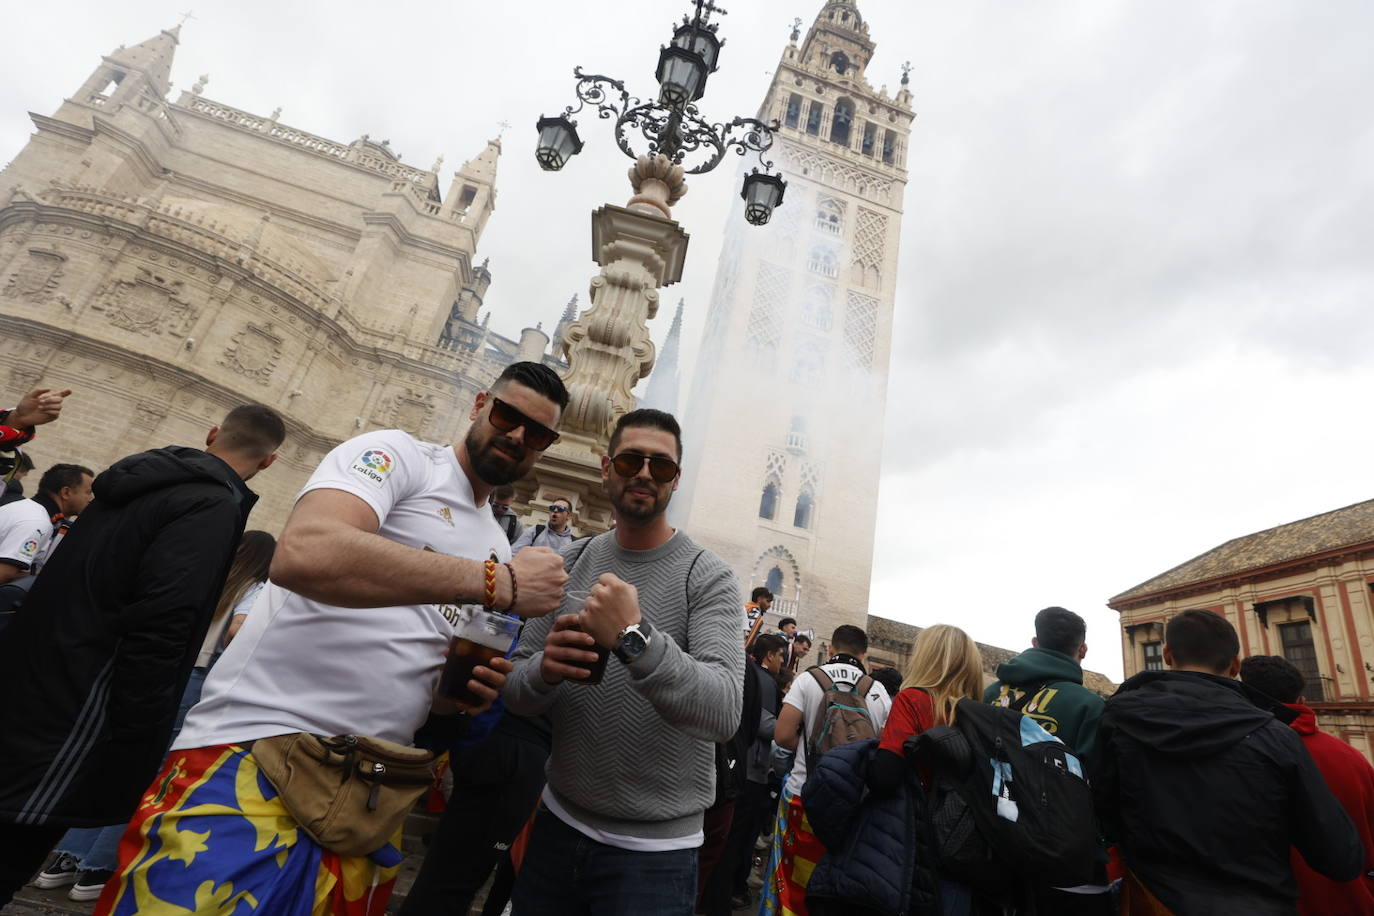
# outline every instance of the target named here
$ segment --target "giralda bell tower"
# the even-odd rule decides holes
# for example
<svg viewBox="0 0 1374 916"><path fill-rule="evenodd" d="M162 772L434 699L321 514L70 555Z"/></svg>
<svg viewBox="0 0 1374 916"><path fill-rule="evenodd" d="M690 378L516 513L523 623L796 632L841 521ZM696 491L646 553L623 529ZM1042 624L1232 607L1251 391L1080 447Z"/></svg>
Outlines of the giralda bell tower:
<svg viewBox="0 0 1374 916"><path fill-rule="evenodd" d="M908 139L914 115L904 67L895 96L869 82L868 68L876 45L855 0L828 0L800 45L800 19L778 65L759 117L782 125L770 154L788 181L785 200L766 227L749 227L737 212L729 219L690 397L684 404L687 476L673 515L691 535L732 563L745 589L767 584L778 598L772 616L790 615L825 640L838 623L864 624L868 607Z"/></svg>

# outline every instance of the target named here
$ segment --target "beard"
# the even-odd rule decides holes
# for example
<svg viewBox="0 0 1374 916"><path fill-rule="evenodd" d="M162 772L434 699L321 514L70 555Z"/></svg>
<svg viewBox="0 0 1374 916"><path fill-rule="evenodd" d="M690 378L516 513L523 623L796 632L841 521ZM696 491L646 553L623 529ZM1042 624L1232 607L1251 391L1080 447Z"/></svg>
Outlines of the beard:
<svg viewBox="0 0 1374 916"><path fill-rule="evenodd" d="M629 483L617 478L612 471L611 483L608 489L611 501L618 515L625 518L640 521L648 521L664 513L671 498L671 491L665 495L657 485L645 485L637 480ZM649 501L645 502L640 494L650 496Z"/></svg>
<svg viewBox="0 0 1374 916"><path fill-rule="evenodd" d="M499 486L512 483L524 477L537 458L529 449L503 437L482 437L475 422L466 435L464 444L474 471L484 483L494 486ZM505 452L496 449L498 443Z"/></svg>

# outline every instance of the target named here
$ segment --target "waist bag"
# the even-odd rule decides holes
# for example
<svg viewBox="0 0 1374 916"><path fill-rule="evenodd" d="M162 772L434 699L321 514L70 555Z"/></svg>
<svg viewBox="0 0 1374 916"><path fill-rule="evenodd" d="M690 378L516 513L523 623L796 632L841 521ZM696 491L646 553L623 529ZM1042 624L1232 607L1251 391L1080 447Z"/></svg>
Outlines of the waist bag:
<svg viewBox="0 0 1374 916"><path fill-rule="evenodd" d="M294 733L255 741L251 751L261 772L274 786L288 812L319 845L341 856L366 856L387 845L434 778L434 753L380 739L349 735L327 738L307 733Z"/></svg>

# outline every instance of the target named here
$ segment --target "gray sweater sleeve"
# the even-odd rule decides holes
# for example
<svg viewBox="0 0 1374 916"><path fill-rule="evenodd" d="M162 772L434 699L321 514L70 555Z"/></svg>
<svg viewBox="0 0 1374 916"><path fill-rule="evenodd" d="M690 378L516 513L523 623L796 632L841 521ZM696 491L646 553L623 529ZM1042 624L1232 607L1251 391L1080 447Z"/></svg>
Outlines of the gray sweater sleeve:
<svg viewBox="0 0 1374 916"><path fill-rule="evenodd" d="M508 677L503 696L506 707L517 715L530 716L547 712L554 703L561 685L549 685L541 678L540 671L544 642L557 615L551 614L527 622L521 634L517 651L511 656L515 671Z"/></svg>
<svg viewBox="0 0 1374 916"><path fill-rule="evenodd" d="M655 632L645 655L629 667L632 687L647 699L664 720L690 736L713 742L728 741L738 728L741 714L744 653L740 634L742 608L739 585L731 569L712 554L704 553L687 583L689 614L686 652L668 635Z"/></svg>

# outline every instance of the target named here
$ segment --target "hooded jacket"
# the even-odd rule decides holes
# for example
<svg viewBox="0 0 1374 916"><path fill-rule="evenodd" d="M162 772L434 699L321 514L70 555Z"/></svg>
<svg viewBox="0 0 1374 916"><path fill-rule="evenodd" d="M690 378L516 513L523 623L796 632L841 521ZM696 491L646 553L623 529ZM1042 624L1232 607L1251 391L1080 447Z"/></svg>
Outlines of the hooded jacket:
<svg viewBox="0 0 1374 916"><path fill-rule="evenodd" d="M95 499L36 579L27 599L0 642L0 820L21 825L94 826L123 823L130 817L165 753L177 708L255 497L226 462L201 450L173 446L126 457L100 474L93 484Z"/></svg>
<svg viewBox="0 0 1374 916"><path fill-rule="evenodd" d="M1318 729L1313 709L1301 704L1286 704L1298 717L1289 725L1298 734L1332 792L1355 824L1365 850L1364 873L1354 881L1336 882L1317 873L1294 850L1291 861L1299 891L1299 910L1302 916L1322 916L1334 913L1367 916L1374 913L1374 769L1361 753L1342 740Z"/></svg>
<svg viewBox="0 0 1374 916"><path fill-rule="evenodd" d="M1274 715L1293 718L1289 711L1237 681L1215 675L1173 670L1144 672L1128 679L1107 703L1099 727L1094 792L1098 815L1108 839L1118 842L1125 863L1161 903L1180 916L1217 916L1241 913L1258 916L1295 913L1298 890L1289 863L1289 849L1296 846L1312 869L1341 882L1359 876L1365 860L1358 834L1295 733Z"/></svg>
<svg viewBox="0 0 1374 916"><path fill-rule="evenodd" d="M1078 662L1066 654L1048 649L1033 647L997 667L998 681L986 689L983 700L989 704L1009 707L1023 696L1027 688L1033 688L1034 694L1020 710L1073 749L1082 760L1089 763L1095 750L1098 721L1104 706L1104 699L1082 686L1083 672Z"/></svg>

